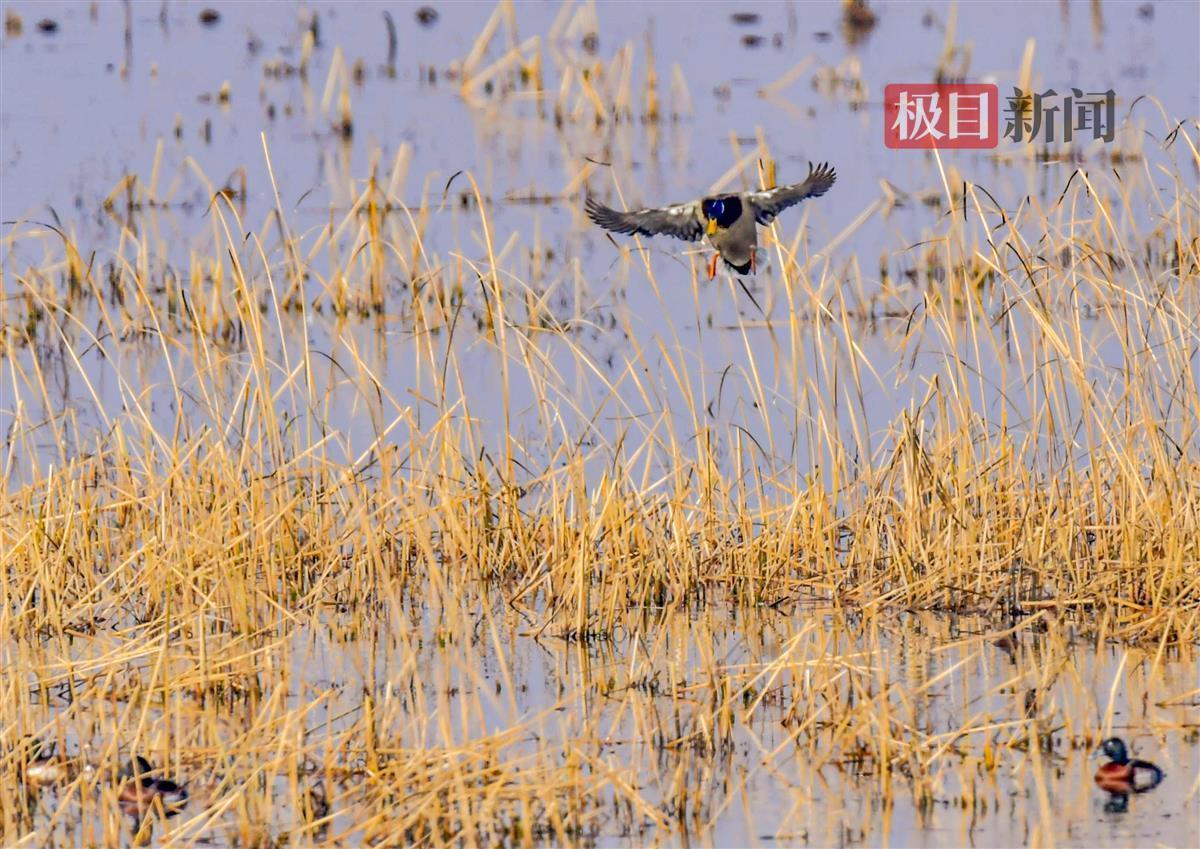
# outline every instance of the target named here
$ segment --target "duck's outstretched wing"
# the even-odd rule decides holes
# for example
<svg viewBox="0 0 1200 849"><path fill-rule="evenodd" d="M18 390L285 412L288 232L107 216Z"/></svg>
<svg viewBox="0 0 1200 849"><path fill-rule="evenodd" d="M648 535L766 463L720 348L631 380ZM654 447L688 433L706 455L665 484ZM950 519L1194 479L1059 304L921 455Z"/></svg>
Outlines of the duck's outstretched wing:
<svg viewBox="0 0 1200 849"><path fill-rule="evenodd" d="M667 235L690 241L697 241L705 234L705 228L699 201L660 208L652 208L622 212L608 207L589 196L585 201L585 210L590 219L604 229L619 233L651 236L656 235Z"/></svg>
<svg viewBox="0 0 1200 849"><path fill-rule="evenodd" d="M814 168L810 162L810 171L805 181L764 191L747 193L757 223L764 225L770 224L780 212L810 197L818 197L826 193L836 180L836 172L829 164L823 163Z"/></svg>

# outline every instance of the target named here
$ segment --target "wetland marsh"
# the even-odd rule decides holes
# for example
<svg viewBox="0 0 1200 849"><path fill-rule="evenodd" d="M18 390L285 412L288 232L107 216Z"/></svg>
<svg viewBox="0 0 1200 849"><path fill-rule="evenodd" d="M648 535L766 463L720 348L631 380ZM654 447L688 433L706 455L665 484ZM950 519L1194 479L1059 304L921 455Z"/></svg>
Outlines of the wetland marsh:
<svg viewBox="0 0 1200 849"><path fill-rule="evenodd" d="M1015 17L1006 4L654 3L221 4L5 2L0 81L0 450L0 845L233 846L1189 846L1200 829L1200 70L1198 4L1030 3ZM937 80L992 81L1003 91L1115 91L1115 138L927 152L884 147L884 85ZM611 238L584 217L586 193L628 208L790 182L824 159L839 171L834 188L761 229L758 274L705 278L706 247L664 239ZM1094 785L1099 742L1115 734L1167 775L1158 787L1119 798ZM121 768L137 754L188 790L186 806L129 813Z"/></svg>

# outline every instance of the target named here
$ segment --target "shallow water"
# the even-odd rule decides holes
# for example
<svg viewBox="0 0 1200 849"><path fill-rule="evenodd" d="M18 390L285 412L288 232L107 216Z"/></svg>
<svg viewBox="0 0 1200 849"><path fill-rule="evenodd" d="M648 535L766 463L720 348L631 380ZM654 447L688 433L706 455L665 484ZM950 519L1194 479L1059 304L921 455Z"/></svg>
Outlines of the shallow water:
<svg viewBox="0 0 1200 849"><path fill-rule="evenodd" d="M1147 844L1186 845L1200 824L1193 783L1200 770L1199 708L1192 692L1200 674L1200 662L1192 651L1155 660L1152 653L1097 646L1071 626L1018 628L1015 652L998 650L982 620L915 615L877 633L831 611L801 607L735 618L716 613L668 614L643 633L594 648L517 636L501 628L509 674L523 685L517 693L493 693L495 683L507 684L489 651L481 663L472 646L437 648L415 666L431 671L421 681L453 718L455 745L545 715L530 728L530 737L549 747L599 736L596 756L634 767L645 798L670 809L672 771L682 763L703 791L680 819L677 836L655 835L669 843L692 840L704 845L1010 846L1034 844L1075 846ZM953 743L962 753L936 765L932 799L920 802L903 776L882 777L869 756L859 763L816 745L816 754L790 743L806 719L822 723L818 697L807 690L812 676L832 663L887 689L898 722L938 745ZM1138 756L1158 763L1172 778L1151 793L1131 799L1128 815L1107 813L1090 777L1103 759L1070 744L1070 728L1105 713L1114 692L1111 732L1129 737ZM732 727L714 752L699 744L699 728L720 723L707 700L717 680L754 688L743 693L731 687ZM986 745L1023 744L1030 732L1050 735L1040 766L1027 755L1007 755L1004 767L987 771L978 757ZM406 690L404 669L412 669L412 656L381 647L375 674L396 692ZM644 838L621 839L602 823L594 837L596 845L639 845ZM1038 705L1027 722L1025 694L1032 685L1039 689ZM1044 781L1050 809L1040 807L1037 781ZM341 681L350 692L362 681L352 676ZM450 743L435 731L426 742L435 745ZM459 698L473 706L462 713Z"/></svg>
<svg viewBox="0 0 1200 849"><path fill-rule="evenodd" d="M440 622L455 611L429 611L347 640L348 619L331 616L326 628L306 628L262 646L280 667L291 669L286 734L305 728L317 747L355 748L351 727L362 718L364 694L373 694L380 752L429 751L434 764L485 751L519 784L522 769L577 758L608 766L650 806L645 816L629 815L611 785L597 792L594 817L579 838L585 846L634 846L647 844L840 846L1188 845L1200 825L1193 781L1200 770L1199 707L1194 698L1200 663L1194 651L1144 651L1097 644L1094 632L1037 615L1015 629L1015 647L1000 648L990 625L976 618L909 615L885 627L829 610L801 606L741 613L644 611L645 629L589 646L531 633L524 617L503 606L473 628L449 632ZM174 727L180 747L198 751L255 731L256 720L275 694L268 689L225 706L173 695L166 710L145 704L147 734ZM1101 760L1076 732L1094 724L1128 739L1136 756L1158 763L1168 775L1161 787L1130 799L1125 813L1105 811L1106 797L1090 779ZM887 702L900 748L919 738L928 760L928 785L919 785L901 761L886 775L870 752L831 746L833 730L874 698ZM214 771L210 761L181 767L194 792L191 808L171 823L173 836L224 843L230 831L201 804L203 785L242 781L274 752L234 746ZM373 813L358 798L367 777L360 761L349 759L344 774L330 782L334 819L322 837L352 843L361 839L360 823ZM295 823L287 779L278 777L268 827L284 834ZM126 676L153 686L156 659L129 663ZM55 829L65 842L78 841L80 825L67 811ZM876 711L858 713L864 743L875 735ZM81 657L103 655L102 644L80 639L72 650ZM112 712L112 706L76 704L71 713ZM86 740L85 759L104 749L107 739ZM188 675L190 663L168 658L166 669ZM58 798L47 790L38 801L48 815ZM480 600L469 600L458 613L471 616ZM985 762L988 748L997 754L994 769ZM1033 755L1030 738L1046 748Z"/></svg>
<svg viewBox="0 0 1200 849"><path fill-rule="evenodd" d="M840 28L840 3L742 4L599 6L597 61L630 44L636 104L651 41L666 121L594 125L585 115L560 126L521 96L464 98L446 70L469 52L495 6L440 3L437 23L420 27L413 6L390 6L400 36L395 78L384 73L387 45L381 5L222 4L216 26L198 24L199 5L144 4L116 5L3 3L25 26L0 42L0 205L5 296L22 293L26 272L63 254L45 222L69 231L99 269L144 254L151 281L179 275L227 247L210 190L246 179L246 194L223 212L250 268L262 269L242 231L261 235L270 267L283 267L262 134L289 227L307 251L346 213L376 167L384 183L398 155L410 159L392 200L430 212L421 240L432 265L466 284L459 322L434 336L414 332L411 270L398 259L386 269L386 311L374 317L269 313L266 353L281 374L315 351L312 397L282 392L280 410L338 433L326 456L354 459L382 433L401 447L448 411L476 452L502 445L506 409L519 462L546 469L564 445L581 445L591 480L606 472L618 444L651 443L645 478L655 481L679 450L711 428L721 462L742 464L738 432L755 440L773 482L786 490L825 460L832 432L867 465L937 380L965 368L969 407L1019 439L1031 410L1046 402L1027 362L1004 345L912 321L939 288L922 243L946 233L946 187L933 157L883 147L880 96L885 83L931 79L952 9L941 4L880 6L878 26L855 45ZM648 611L613 641L583 644L554 638L505 605L469 598L461 610L389 609L366 638L337 616L266 641L271 670L287 670L260 698L281 697L306 735L336 748L374 696L384 746L452 758L479 746L549 782L570 757L587 758L589 778L611 769L650 807L631 814L627 796L608 784L578 841L598 845L1004 846L1189 845L1200 831L1195 650L1111 646L1086 623L1047 617L1020 624L1014 652L995 646L995 623L908 613L886 627L827 609ZM1173 121L1200 115L1197 3L1033 4L967 3L956 8L957 43L972 42L969 77L1014 86L1028 38L1035 38L1034 88L1116 90L1123 145L1144 157L1116 167L1097 146L1083 146L1079 161L1029 161L1005 141L998 152L945 152L941 163L987 189L1009 213L1030 201L1050 209L1081 163L1101 188L1132 187L1116 223L1133 257L1149 241L1176 174L1196 176L1182 145L1163 145ZM24 422L71 417L74 451L142 408L167 433L177 419L238 437L215 405L173 391L210 382L236 400L252 367L250 353L236 343L212 370L191 344L160 345L135 309L124 340L89 338L100 326L94 303L80 326L63 329L88 381L46 339L45 397L22 351L0 379L0 433ZM802 285L787 287L775 252L747 292L727 278L693 281L702 257L679 243L645 241L654 276L585 221L576 174L594 159L589 185L603 197L650 205L699 195L754 147L760 130L785 182L802 177L809 161L833 161L840 177L831 193L782 217L778 239L804 256ZM1083 326L1088 384L1098 396L1120 398L1127 353L1095 290L1079 289L1057 250L1074 235L1060 211L1061 233L1038 233L1036 216L1016 228L1032 245L1047 237L1048 298ZM928 775L885 774L869 752L857 760L831 744L832 724L871 696L888 703L898 746L919 738ZM1168 782L1112 814L1090 780L1098 761L1081 738L1095 727L1121 735L1168 772ZM248 707L197 706L180 691L166 708L145 700L148 727L188 748L232 743L254 720ZM486 306L470 264L489 267L479 215L466 174L476 179L508 292L509 349L478 325ZM587 55L586 28L549 39L560 5L518 4L516 38L543 38L548 91L559 85L553 50ZM76 641L65 653L82 663L135 647L128 675L149 680L155 660L128 634ZM368 816L356 795L362 771L338 777L330 836L353 843ZM127 216L102 204L127 174L137 174L162 204ZM34 429L35 456L16 456L8 486L59 460L52 436ZM195 807L171 824L181 834L228 846L231 833ZM192 784L252 774L257 751L225 764L184 764ZM348 83L355 127L349 140L336 132L339 77L363 59L364 81ZM266 71L299 62L305 23L315 8L321 31L306 78ZM1110 270L1116 289L1136 276L1170 281L1169 263L1150 258ZM112 740L64 731L69 751L96 761ZM273 834L293 825L285 780L274 778ZM1029 451L1086 463L1083 439ZM1197 439L1163 394L1163 432ZM330 255L316 250L305 295L317 300ZM1043 345L1042 330L1015 316L1006 333ZM768 99L757 93L805 60L803 73ZM676 63L693 105L684 111L669 87ZM77 843L79 824L54 818L54 837ZM30 665L60 671L64 659L45 647ZM980 327L1005 312L1005 302L989 292ZM727 184L753 186L758 177L753 157ZM819 317L843 305L862 314L844 324ZM394 241L409 245L409 219L395 214ZM43 827L59 801L50 790L38 802ZM1068 422L1080 399L1068 390L1056 400ZM881 179L911 198L888 209ZM36 717L49 726L66 705L50 702ZM760 21L738 25L730 15L751 8ZM863 97L845 87L859 63ZM1171 329L1149 326L1147 350ZM55 34L37 32L38 18L57 20ZM472 637L439 627L447 615Z"/></svg>

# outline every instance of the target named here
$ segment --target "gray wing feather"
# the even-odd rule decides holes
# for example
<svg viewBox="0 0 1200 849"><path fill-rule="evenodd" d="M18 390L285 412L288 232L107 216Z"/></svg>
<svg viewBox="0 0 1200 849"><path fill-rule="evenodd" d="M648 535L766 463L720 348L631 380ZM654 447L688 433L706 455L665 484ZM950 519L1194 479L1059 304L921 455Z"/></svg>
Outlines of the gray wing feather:
<svg viewBox="0 0 1200 849"><path fill-rule="evenodd" d="M809 176L803 182L764 191L747 193L758 224L769 225L780 212L810 197L818 197L826 193L836 180L836 171L826 163L822 163L815 168L810 164Z"/></svg>
<svg viewBox="0 0 1200 849"><path fill-rule="evenodd" d="M606 206L589 196L585 201L585 210L590 219L604 229L619 233L651 236L656 235L667 235L690 241L698 241L704 234L705 228L700 216L698 202L674 205L663 208L653 208L622 212Z"/></svg>

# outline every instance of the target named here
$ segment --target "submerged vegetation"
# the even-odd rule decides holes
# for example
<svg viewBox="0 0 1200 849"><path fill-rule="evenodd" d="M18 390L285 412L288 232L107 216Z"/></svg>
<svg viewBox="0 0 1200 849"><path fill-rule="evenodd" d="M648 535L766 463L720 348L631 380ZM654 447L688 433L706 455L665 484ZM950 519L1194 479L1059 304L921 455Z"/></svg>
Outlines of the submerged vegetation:
<svg viewBox="0 0 1200 849"><path fill-rule="evenodd" d="M1122 162L1068 161L1035 176L1039 153L991 169L987 187L936 157L940 182L909 198L888 185L844 230L817 241L799 221L765 230L770 267L753 286L701 281L702 257L621 245L612 266L579 262L587 238L612 257L613 246L583 228L582 191L630 191L621 162L576 156L560 193L490 196L475 173L428 176L411 203L408 144L355 182L345 161L328 161L331 203L314 219L284 205L266 134L260 162L213 180L192 158L168 187L158 168L122 179L103 206L112 242L92 244L63 222L16 221L4 233L3 399L5 488L0 498L0 659L7 670L0 693L0 840L117 845L131 833L121 815L122 769L138 753L188 789L182 813L139 809L138 833L255 847L331 842L427 846L712 840L726 830L817 845L876 841L899 803L927 822L936 808L961 810L964 833L990 818L1028 842L1053 844L1063 799L1093 792L1086 755L1108 736L1189 742L1164 769L1196 760L1200 602L1200 270L1197 124L1165 121L1150 155L1126 139ZM632 43L600 63L593 10L564 11L546 39L518 40L512 6L502 3L465 60L421 76L452 81L467 106L496 118L523 112L574 140L607 123L671 124L693 108L678 66L661 85L650 52L636 75ZM919 243L877 243L881 258L841 250L871 216L913 204L925 221ZM779 160L761 133L752 144L735 138L727 182L774 182ZM559 205L572 222L562 241L496 223L499 207ZM352 73L336 55L323 93L339 145L353 144ZM163 234L164 220L198 195L204 234L183 253ZM627 300L636 287L662 311L651 332ZM765 782L784 798L765 826L753 812ZM696 352L728 349L723 371ZM456 244L428 235L449 219ZM881 409L880 386L907 400ZM769 103L791 78L758 92ZM505 31L510 47L485 62ZM273 199L256 214L248 194Z"/></svg>

